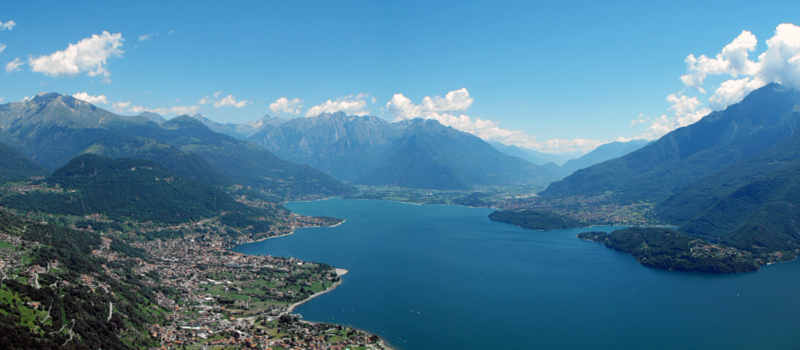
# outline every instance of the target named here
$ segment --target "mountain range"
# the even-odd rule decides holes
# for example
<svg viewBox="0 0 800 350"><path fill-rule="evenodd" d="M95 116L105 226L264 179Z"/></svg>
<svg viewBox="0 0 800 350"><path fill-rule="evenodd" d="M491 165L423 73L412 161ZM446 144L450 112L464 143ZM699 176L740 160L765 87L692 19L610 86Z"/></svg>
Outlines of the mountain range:
<svg viewBox="0 0 800 350"><path fill-rule="evenodd" d="M0 105L0 134L6 143L46 169L56 170L81 153L93 153L115 158L141 158L159 163L182 177L199 180L216 186L225 187L236 184L250 187L255 190L282 198L298 198L343 195L353 193L354 189L309 166L284 160L258 146L217 133L188 117L158 124L143 116L131 117L120 116L69 96L51 93L38 95L28 101Z"/></svg>
<svg viewBox="0 0 800 350"><path fill-rule="evenodd" d="M240 124L223 124L214 122L200 115L192 116L211 129L259 145L288 160L311 165L346 183L436 189L470 189L476 186L525 184L544 184L562 177L557 167L539 166L516 157L505 155L478 137L441 125L438 121L418 119L392 123L374 116L352 116L341 113L334 113L305 118L286 119L275 117L266 117L256 123Z"/></svg>
<svg viewBox="0 0 800 350"><path fill-rule="evenodd" d="M739 103L717 112L713 112L694 124L677 129L637 151L578 171L560 181L553 183L539 195L546 198L565 197L579 195L589 196L612 192L618 202L625 203L646 201L655 204L653 215L665 223L677 225L680 231L713 241L725 243L761 255L766 262L776 257L769 254L788 254L795 257L800 246L800 157L800 137L797 132L800 121L800 92L778 84L772 83L752 92Z"/></svg>

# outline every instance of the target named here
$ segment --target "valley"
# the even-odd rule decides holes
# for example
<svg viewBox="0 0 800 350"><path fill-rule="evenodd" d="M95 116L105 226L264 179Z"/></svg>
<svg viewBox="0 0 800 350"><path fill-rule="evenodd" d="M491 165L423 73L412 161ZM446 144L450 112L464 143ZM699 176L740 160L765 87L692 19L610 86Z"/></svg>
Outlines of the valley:
<svg viewBox="0 0 800 350"><path fill-rule="evenodd" d="M295 306L342 284L342 278L328 262L312 262L286 257L241 254L230 248L287 235L300 228L337 226L343 220L327 216L301 216L286 210L285 203L339 197L349 200L392 201L416 204L498 209L486 218L537 231L531 235L546 235L550 231L595 226L627 226L612 232L581 232L578 238L599 242L609 248L633 255L638 263L656 269L722 274L755 271L761 266L795 259L800 251L795 177L798 172L796 91L774 84L753 92L744 101L652 142L613 143L558 166L550 161L540 164L505 154L524 151L491 145L476 137L429 120L389 123L377 118L329 114L303 119L264 118L259 124L221 125L199 115L160 119L151 114L134 117L119 116L68 96L42 93L28 101L0 105L0 129L10 146L0 146L1 207L6 225L2 235L4 312L3 327L28 343L50 346L80 341L131 347L206 348L256 347L333 349L348 345L368 349L388 348L378 335L339 325L305 322L291 312ZM63 311L58 322L50 315L52 304ZM55 296L70 295L70 303L56 302ZM84 309L64 310L72 305L89 305Z"/></svg>

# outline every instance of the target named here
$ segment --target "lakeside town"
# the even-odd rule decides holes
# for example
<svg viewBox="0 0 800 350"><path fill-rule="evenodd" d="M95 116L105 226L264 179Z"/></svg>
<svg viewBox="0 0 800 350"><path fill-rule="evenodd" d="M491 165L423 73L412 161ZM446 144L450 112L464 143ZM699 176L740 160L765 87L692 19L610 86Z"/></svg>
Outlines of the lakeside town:
<svg viewBox="0 0 800 350"><path fill-rule="evenodd" d="M378 336L349 327L302 321L301 316L290 313L294 307L316 295L329 291L342 282L341 277L346 271L321 263L307 262L292 258L242 254L228 249L235 245L292 233L295 228L336 225L342 221L337 219L308 217L292 214L283 230L233 239L229 236L216 234L219 222L204 220L183 224L180 230L185 233L181 238L131 241L131 246L143 252L140 256L125 255L112 248L117 237L103 235L99 247L90 253L106 262L102 267L106 275L118 281L130 278L118 267L120 262L133 267L132 272L144 284L157 292L153 312L163 313L165 322L148 325L149 335L160 342L159 349L238 349L242 348L277 349L389 349ZM115 293L97 275L85 274L80 276L80 286L58 278L59 261L53 261L44 266L31 264L32 252L41 246L40 242L27 241L10 232L0 232L0 272L3 280L10 279L39 288L40 275L47 274L49 280L55 279L54 286L65 288L89 288L91 293ZM27 323L32 329L46 321L50 314L41 303L31 300L18 307L29 315ZM108 321L114 316L115 307L108 303ZM73 339L73 330L65 325L61 330ZM0 284L0 295L7 294L13 301L13 295Z"/></svg>

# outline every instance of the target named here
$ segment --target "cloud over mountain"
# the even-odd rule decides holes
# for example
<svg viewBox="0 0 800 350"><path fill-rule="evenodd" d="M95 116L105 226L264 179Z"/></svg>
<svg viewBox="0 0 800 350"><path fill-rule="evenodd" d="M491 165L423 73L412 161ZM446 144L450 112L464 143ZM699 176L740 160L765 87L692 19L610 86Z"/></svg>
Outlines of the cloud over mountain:
<svg viewBox="0 0 800 350"><path fill-rule="evenodd" d="M363 116L371 113L370 111L365 109L368 104L368 99L375 100L368 94L362 93L357 95L351 95L339 98L336 101L328 100L322 104L311 107L306 113L306 117L313 117L325 113L332 114L338 112L344 112L351 115Z"/></svg>
<svg viewBox="0 0 800 350"><path fill-rule="evenodd" d="M299 114L302 107L302 103L303 101L298 98L295 98L291 100L285 97L282 97L277 100L269 105L269 109L276 114L283 112L291 114Z"/></svg>
<svg viewBox="0 0 800 350"><path fill-rule="evenodd" d="M55 52L51 54L30 58L28 62L32 71L39 72L53 77L74 76L84 72L90 77L101 76L105 82L110 82L109 77L111 73L107 67L107 60L111 57L121 57L124 52L121 48L124 40L121 33L111 34L104 30L100 36L96 34L68 46L65 50Z"/></svg>
<svg viewBox="0 0 800 350"><path fill-rule="evenodd" d="M563 152L580 151L585 152L595 148L604 142L600 141L580 139L566 140L553 139L542 142L536 140L536 135L530 135L523 131L506 129L499 126L499 122L488 119L475 118L461 113L468 109L474 101L465 87L447 93L444 97L438 96L432 97L426 96L419 105L415 105L409 98L400 93L394 95L392 99L386 104L386 110L395 117L394 121L418 118L437 120L442 124L477 136L484 139L548 152Z"/></svg>
<svg viewBox="0 0 800 350"><path fill-rule="evenodd" d="M92 96L85 92L78 92L80 93L73 94L72 97L81 100L88 102L92 104L97 104L101 103L104 104L108 104L108 100L106 96L101 94L102 95Z"/></svg>
<svg viewBox="0 0 800 350"><path fill-rule="evenodd" d="M758 42L756 36L745 29L730 43L725 45L715 57L688 55L685 60L687 67L686 73L680 77L686 88L705 94L706 79L711 76L731 77L721 83L707 101L707 107L697 96L691 97L684 94L692 92L685 89L680 92L670 95L666 98L672 105L671 110L675 116L663 115L655 118L651 118L652 122L642 136L649 139L657 138L677 128L694 123L713 110L722 110L731 105L740 102L747 94L774 81L800 90L800 26L788 23L778 25L772 38L766 40L767 48L754 60L750 60L750 54L756 51Z"/></svg>

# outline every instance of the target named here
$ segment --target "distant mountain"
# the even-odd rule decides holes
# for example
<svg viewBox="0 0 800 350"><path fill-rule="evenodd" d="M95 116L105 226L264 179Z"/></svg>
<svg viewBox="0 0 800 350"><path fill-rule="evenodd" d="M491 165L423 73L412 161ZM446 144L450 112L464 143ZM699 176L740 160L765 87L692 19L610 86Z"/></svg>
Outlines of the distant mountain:
<svg viewBox="0 0 800 350"><path fill-rule="evenodd" d="M220 169L237 183L284 197L299 198L313 194L328 196L351 194L355 192L354 188L343 184L326 174L307 165L283 160L267 150L249 142L241 141L229 136L214 132L198 120L187 115L183 115L172 119L159 126L152 124L143 125L131 124L113 126L120 132L158 141L184 151L199 155L214 167Z"/></svg>
<svg viewBox="0 0 800 350"><path fill-rule="evenodd" d="M678 129L637 151L576 172L563 180L552 184L541 195L546 197L596 194L606 191L615 191L617 199L623 202L646 200L656 204L653 214L663 222L678 226L680 232L731 246L752 253L757 265L795 258L800 250L800 132L800 92L777 84L770 84L751 93L741 102L719 112L714 112L692 125Z"/></svg>
<svg viewBox="0 0 800 350"><path fill-rule="evenodd" d="M149 120L158 124L162 124L163 123L167 120L160 115L156 113L146 111L141 113L137 116L145 118Z"/></svg>
<svg viewBox="0 0 800 350"><path fill-rule="evenodd" d="M143 117L123 117L96 107L84 101L68 96L51 93L38 95L28 101L0 105L0 135L12 141L10 145L25 154L36 163L50 170L54 170L62 166L75 156L86 152L106 155L112 157L128 157L150 159L168 167L181 176L196 179L217 185L224 185L232 183L230 179L212 167L199 156L184 152L156 141L119 133L107 126L119 124L133 124L144 125L149 121Z"/></svg>
<svg viewBox="0 0 800 350"><path fill-rule="evenodd" d="M482 185L504 185L524 183L545 183L561 177L550 168L540 167L520 159L504 155L479 138L440 124L432 120L416 120L394 123L373 116L361 117L335 113L309 118L284 119L280 118L264 118L261 130L247 139L288 159L309 164L330 174L340 180L358 184L385 185L434 189L466 189Z"/></svg>
<svg viewBox="0 0 800 350"><path fill-rule="evenodd" d="M543 165L551 162L559 166L561 166L570 160L581 156L583 153L571 152L560 154L555 154L545 153L526 148L511 145L507 145L493 141L488 142L499 151L504 154L526 160L537 165Z"/></svg>
<svg viewBox="0 0 800 350"><path fill-rule="evenodd" d="M547 170L515 157L503 155L486 142L475 136L442 125L435 120L416 119L400 123L405 134L393 142L386 151L384 157L365 174L355 182L373 185L386 185L417 188L450 189L468 189L478 186L529 183L536 180L545 181L558 175L549 174Z"/></svg>
<svg viewBox="0 0 800 350"><path fill-rule="evenodd" d="M49 173L47 170L30 160L27 156L4 144L0 143L0 184L10 181L18 181L27 180L33 177L45 176Z"/></svg>
<svg viewBox="0 0 800 350"><path fill-rule="evenodd" d="M546 197L561 197L581 194L594 195L610 191L616 192L622 201L648 200L659 202L678 192L684 187L713 173L730 164L750 158L790 137L797 129L800 115L796 106L800 98L800 92L775 84L770 84L751 93L741 102L718 112L713 112L694 124L674 130L660 139L632 153L578 171L560 181L553 183L539 195Z"/></svg>
<svg viewBox="0 0 800 350"><path fill-rule="evenodd" d="M49 169L56 169L81 153L93 153L115 158L139 158L151 160L163 165L182 177L199 180L218 186L227 186L237 183L284 197L301 198L308 196L332 196L352 193L354 189L339 182L327 175L309 167L285 161L258 147L212 131L188 117L174 122L170 121L158 125L145 116L129 117L120 116L68 96L51 93L38 95L29 101L0 105L0 135L13 142L13 146L28 156L35 162ZM193 121L187 125L186 119Z"/></svg>
<svg viewBox="0 0 800 350"><path fill-rule="evenodd" d="M372 116L363 117L346 115L342 112L333 114L323 114L316 117L287 119L279 118L264 118L261 130L247 139L285 158L297 162L308 164L329 174L342 181L354 182L380 160L393 141L403 135L403 127L392 124L383 119Z"/></svg>
<svg viewBox="0 0 800 350"><path fill-rule="evenodd" d="M577 170L582 169L612 159L620 157L637 150L647 145L650 141L642 140L633 140L626 142L619 142L619 141L603 144L592 151L576 159L572 159L568 161L561 166L562 171L566 174L571 174Z"/></svg>
<svg viewBox="0 0 800 350"><path fill-rule="evenodd" d="M257 132L261 130L264 124L264 119L256 122L249 122L240 124L230 123L218 123L211 120L200 114L195 114L190 117L198 120L210 129L216 132L224 134L241 140L245 140Z"/></svg>

